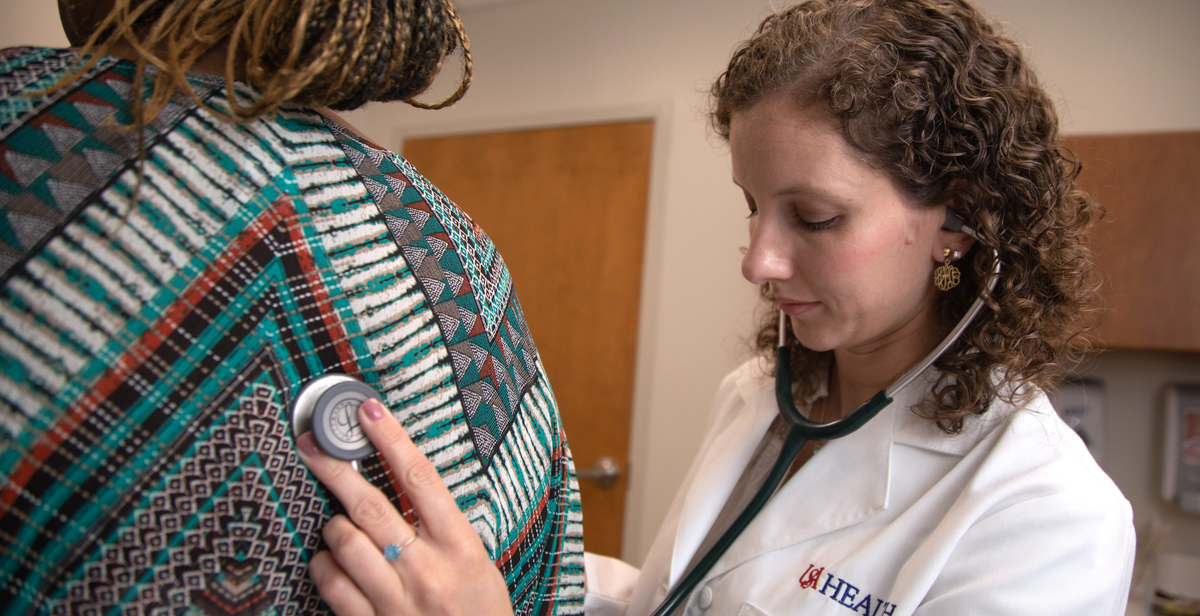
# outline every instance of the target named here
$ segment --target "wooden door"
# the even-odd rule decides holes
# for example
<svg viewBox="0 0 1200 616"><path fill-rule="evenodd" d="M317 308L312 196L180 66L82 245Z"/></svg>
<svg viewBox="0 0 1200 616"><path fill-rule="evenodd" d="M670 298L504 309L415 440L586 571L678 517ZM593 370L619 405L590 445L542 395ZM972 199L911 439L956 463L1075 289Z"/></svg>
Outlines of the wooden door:
<svg viewBox="0 0 1200 616"><path fill-rule="evenodd" d="M498 248L513 276L514 286L557 399L577 469L590 469L605 455L616 460L622 469L616 484L603 488L593 481L581 480L585 546L590 552L620 556L624 506L645 223L653 126L651 120L410 140L405 142L403 155L483 227Z"/></svg>
<svg viewBox="0 0 1200 616"><path fill-rule="evenodd" d="M1108 310L1095 334L1106 347L1200 352L1200 242L1196 241L1200 226L1200 132L1081 136L1064 139L1064 144L1073 151L1084 166L1078 184L1107 208L1107 214L1098 225L1092 245L1104 276L1104 294Z"/></svg>

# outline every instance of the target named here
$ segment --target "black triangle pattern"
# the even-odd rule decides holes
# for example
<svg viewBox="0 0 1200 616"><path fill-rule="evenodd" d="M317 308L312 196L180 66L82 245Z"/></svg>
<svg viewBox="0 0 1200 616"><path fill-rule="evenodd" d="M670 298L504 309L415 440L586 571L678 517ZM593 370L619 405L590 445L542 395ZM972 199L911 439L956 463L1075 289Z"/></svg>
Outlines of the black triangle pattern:
<svg viewBox="0 0 1200 616"><path fill-rule="evenodd" d="M31 63L0 75L0 94L10 106L24 107L19 114L0 113L0 136L6 139L0 150L0 202L6 209L0 216L0 275L5 275L27 252L67 219L72 212L90 202L112 177L131 167L138 148L138 134L114 126L113 117L124 109L130 96L134 64L107 57L69 86L50 95L30 97L19 95L9 99L7 94L33 83L53 84L68 69L76 57L74 52L39 51L24 59ZM145 128L141 138L149 143L196 110L189 98L183 103L173 102L155 121ZM201 80L191 84L201 98L209 97L217 90L212 83ZM23 195L19 204L2 195Z"/></svg>
<svg viewBox="0 0 1200 616"><path fill-rule="evenodd" d="M480 395L478 403L471 401L469 419L474 435L491 434L491 438L475 439L476 451L486 463L511 426L526 391L538 382L537 356L503 261L484 232L402 159L366 141L337 124L326 121L369 189L371 197L389 222L388 227L434 312L447 345L460 392L473 391Z"/></svg>

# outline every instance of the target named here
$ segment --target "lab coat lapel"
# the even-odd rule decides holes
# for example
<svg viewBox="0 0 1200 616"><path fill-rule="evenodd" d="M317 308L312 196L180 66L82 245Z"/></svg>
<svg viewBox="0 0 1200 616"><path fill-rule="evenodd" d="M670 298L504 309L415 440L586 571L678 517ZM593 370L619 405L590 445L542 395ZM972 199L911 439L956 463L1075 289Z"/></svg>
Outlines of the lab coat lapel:
<svg viewBox="0 0 1200 616"><path fill-rule="evenodd" d="M673 587L682 576L687 566L715 520L777 412L770 388L763 388L761 379L751 377L738 380L738 387L748 412L737 413L715 434L685 497L684 505L680 513L673 550L668 584Z"/></svg>
<svg viewBox="0 0 1200 616"><path fill-rule="evenodd" d="M891 458L897 415L911 412L908 408L918 400L914 392L928 391L921 378L897 395L895 400L877 416L853 434L829 443L788 481L707 576L716 576L751 558L840 530L861 522L887 509L891 472Z"/></svg>

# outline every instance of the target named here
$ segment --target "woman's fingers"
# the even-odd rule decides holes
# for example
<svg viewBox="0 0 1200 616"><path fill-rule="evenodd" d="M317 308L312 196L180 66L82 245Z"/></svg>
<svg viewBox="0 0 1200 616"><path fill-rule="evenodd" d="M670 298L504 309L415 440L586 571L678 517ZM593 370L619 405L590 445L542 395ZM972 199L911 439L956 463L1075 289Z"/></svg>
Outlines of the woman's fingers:
<svg viewBox="0 0 1200 616"><path fill-rule="evenodd" d="M435 541L448 540L460 540L465 533L476 536L473 530L459 509L452 495L446 487L436 468L414 444L394 417L377 400L369 399L360 406L360 421L367 436L382 453L421 520L423 538Z"/></svg>
<svg viewBox="0 0 1200 616"><path fill-rule="evenodd" d="M358 409L363 429L395 474L395 480L410 500L422 522L419 538L384 494L347 464L322 453L309 432L297 439L302 458L317 479L327 486L345 507L350 517L336 516L325 526L324 535L332 555L313 559L314 578L322 595L339 614L445 614L512 615L512 610L506 582L434 467L416 447L392 415L377 401L369 400ZM366 604L373 612L361 611Z"/></svg>
<svg viewBox="0 0 1200 616"><path fill-rule="evenodd" d="M397 572L385 558L373 540L368 537L345 516L337 515L323 528L323 536L339 567L358 587L378 612L386 614L403 612L405 591L397 576ZM415 542L405 549L415 547Z"/></svg>
<svg viewBox="0 0 1200 616"><path fill-rule="evenodd" d="M309 575L323 599L338 616L375 616L376 613L371 603L355 582L338 564L329 551L322 551L317 553L309 563Z"/></svg>
<svg viewBox="0 0 1200 616"><path fill-rule="evenodd" d="M324 454L311 433L304 433L297 438L298 447L303 461L316 478L330 490L342 504L354 525L361 529L374 544L376 554L382 559L383 547L393 543L402 543L413 537L416 531L404 519L384 494L372 485L348 463ZM339 562L345 562L335 550Z"/></svg>

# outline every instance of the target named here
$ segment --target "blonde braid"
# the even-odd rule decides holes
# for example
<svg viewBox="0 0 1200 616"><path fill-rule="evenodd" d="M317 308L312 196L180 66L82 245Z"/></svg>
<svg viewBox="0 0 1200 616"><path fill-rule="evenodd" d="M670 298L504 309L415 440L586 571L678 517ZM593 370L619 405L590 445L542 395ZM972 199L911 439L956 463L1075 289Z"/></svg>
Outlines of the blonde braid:
<svg viewBox="0 0 1200 616"><path fill-rule="evenodd" d="M441 109L454 104L464 96L471 82L473 73L473 61L469 46L469 41L463 25L453 6L447 2L444 7L448 14L450 24L454 29L457 40L461 42L463 53L463 71L459 86L454 93L439 103L428 104L417 101L413 98L404 99L406 103L418 108L427 109ZM435 75L440 69L444 58L444 54L437 62L437 67L434 71Z"/></svg>

